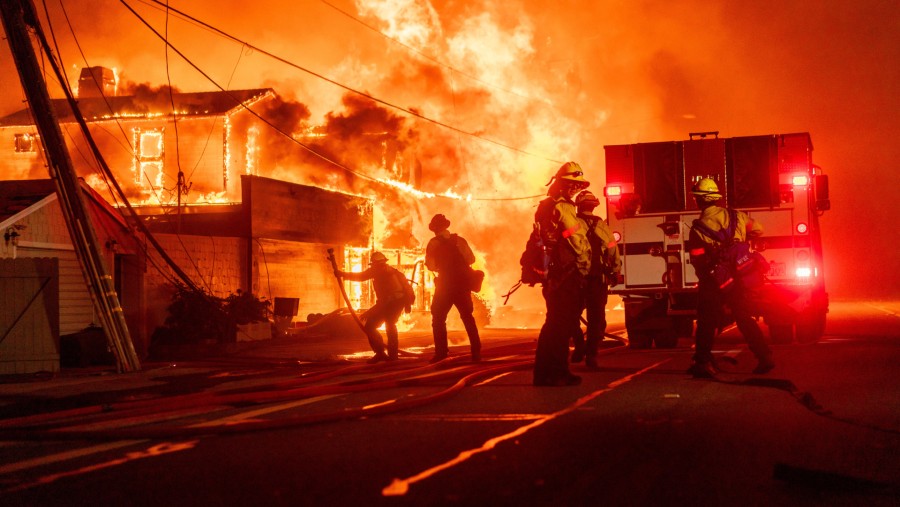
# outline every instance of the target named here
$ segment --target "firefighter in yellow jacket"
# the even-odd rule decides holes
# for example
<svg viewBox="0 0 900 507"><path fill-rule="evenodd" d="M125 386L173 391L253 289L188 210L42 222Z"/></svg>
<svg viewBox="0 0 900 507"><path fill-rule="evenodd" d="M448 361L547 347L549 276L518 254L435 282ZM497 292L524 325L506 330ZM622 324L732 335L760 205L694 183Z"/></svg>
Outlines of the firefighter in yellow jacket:
<svg viewBox="0 0 900 507"><path fill-rule="evenodd" d="M585 224L578 219L574 196L589 185L580 166L572 161L561 166L549 184L548 197L539 204L535 217L545 246L549 249L551 260L547 282L543 284L542 293L546 302L546 318L539 335L535 358L533 380L534 386L564 386L581 384L581 378L570 373L568 363L568 344L573 328L579 325L584 297L585 283L591 264L591 249Z"/></svg>
<svg viewBox="0 0 900 507"><path fill-rule="evenodd" d="M583 190L575 199L579 219L585 223L592 253L590 269L585 281L584 305L586 312L587 327L586 336L582 335L580 325L574 335L575 345L572 355L571 363L578 363L584 360L588 368L594 369L598 367L596 358L599 343L603 340L607 325L605 311L608 300L609 287L616 284L621 267L620 255L615 240L609 227L603 219L593 214L593 210L600 205L599 199L588 190Z"/></svg>
<svg viewBox="0 0 900 507"><path fill-rule="evenodd" d="M716 250L722 244L695 226L691 228L687 247L698 278L698 302L695 352L692 365L688 372L696 378L714 378L716 371L712 355L713 340L724 315L724 304L729 307L736 324L758 361L753 373L764 374L774 368L772 354L756 321L752 316L749 306L747 290L739 283L735 283L733 288L726 291L711 277L709 268ZM701 211L699 221L713 232L728 230L730 219L729 209L716 205L722 196L715 181L709 178L703 178L694 185L692 192ZM762 235L763 226L741 211L735 211L734 241L742 241Z"/></svg>

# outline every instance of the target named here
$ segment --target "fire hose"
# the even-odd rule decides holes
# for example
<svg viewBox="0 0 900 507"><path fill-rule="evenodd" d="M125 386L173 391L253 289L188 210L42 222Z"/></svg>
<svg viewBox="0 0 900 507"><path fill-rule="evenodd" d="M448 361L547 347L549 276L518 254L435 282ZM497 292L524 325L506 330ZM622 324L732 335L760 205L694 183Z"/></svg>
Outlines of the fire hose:
<svg viewBox="0 0 900 507"><path fill-rule="evenodd" d="M362 332L367 335L365 328L355 311L352 305L343 283L339 275L338 276L339 271L334 254L334 249L332 248L327 249L328 254L327 258L331 262L335 276L337 282L343 299L347 305L349 312Z"/></svg>
<svg viewBox="0 0 900 507"><path fill-rule="evenodd" d="M530 360L490 365L472 365L435 374L426 375L422 378L399 378L398 372L391 372L362 384L357 381L328 385L303 387L280 392L260 392L210 395L205 393L201 396L191 395L168 401L163 408L158 405L159 400L152 400L156 407L146 406L151 400L119 404L120 413L117 418L110 413L93 413L95 417L79 420L79 425L95 423L99 420L127 418L153 413L158 414L205 407L242 405L248 402L265 403L329 394L348 393L412 385L463 375L451 386L438 392L385 406L366 407L319 414L308 414L276 420L262 421L256 420L216 427L187 427L176 425L148 428L90 429L65 429L73 423L71 410L52 415L64 417L50 421L50 414L36 417L21 418L0 431L6 438L66 440L74 439L111 440L138 438L174 438L195 435L221 435L343 420L398 411L418 406L454 395L477 378L530 367L534 363ZM405 374L436 369L434 364L421 368L415 368ZM108 405L102 408L108 411L114 408Z"/></svg>

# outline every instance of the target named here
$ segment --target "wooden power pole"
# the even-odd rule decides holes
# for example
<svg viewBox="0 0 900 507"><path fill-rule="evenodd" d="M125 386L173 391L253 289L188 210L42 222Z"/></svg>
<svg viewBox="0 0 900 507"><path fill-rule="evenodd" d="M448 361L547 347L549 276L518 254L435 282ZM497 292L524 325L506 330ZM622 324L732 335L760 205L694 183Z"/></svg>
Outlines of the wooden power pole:
<svg viewBox="0 0 900 507"><path fill-rule="evenodd" d="M47 157L49 173L56 185L58 200L83 271L95 309L100 319L110 347L115 355L119 372L140 371L140 362L135 351L113 282L99 249L97 237L91 222L87 207L84 202L80 186L50 99L37 57L29 37L28 27L40 33L39 21L32 0L0 0L0 13L10 49Z"/></svg>

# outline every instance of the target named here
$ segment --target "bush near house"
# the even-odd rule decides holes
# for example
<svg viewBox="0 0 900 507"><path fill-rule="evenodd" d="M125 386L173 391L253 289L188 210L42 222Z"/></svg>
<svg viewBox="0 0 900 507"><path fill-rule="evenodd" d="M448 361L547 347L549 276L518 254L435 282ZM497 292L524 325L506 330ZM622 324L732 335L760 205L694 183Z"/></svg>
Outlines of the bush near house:
<svg viewBox="0 0 900 507"><path fill-rule="evenodd" d="M267 300L239 290L225 298L220 298L203 291L197 291L177 282L173 284L174 291L171 304L167 308L168 314L164 325L155 330L151 339L151 356L158 356L161 349L172 346L198 344L217 344L232 343L236 341L237 325L255 322L264 322L269 321L271 302Z"/></svg>

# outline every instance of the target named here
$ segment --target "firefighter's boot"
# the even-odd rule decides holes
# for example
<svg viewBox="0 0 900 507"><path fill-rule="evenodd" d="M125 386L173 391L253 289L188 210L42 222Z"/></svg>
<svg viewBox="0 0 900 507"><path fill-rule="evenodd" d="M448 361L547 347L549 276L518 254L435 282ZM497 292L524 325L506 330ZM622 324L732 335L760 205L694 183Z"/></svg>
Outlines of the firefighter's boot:
<svg viewBox="0 0 900 507"><path fill-rule="evenodd" d="M769 355L758 359L758 363L756 367L752 373L760 375L765 374L771 371L775 366L774 362Z"/></svg>

